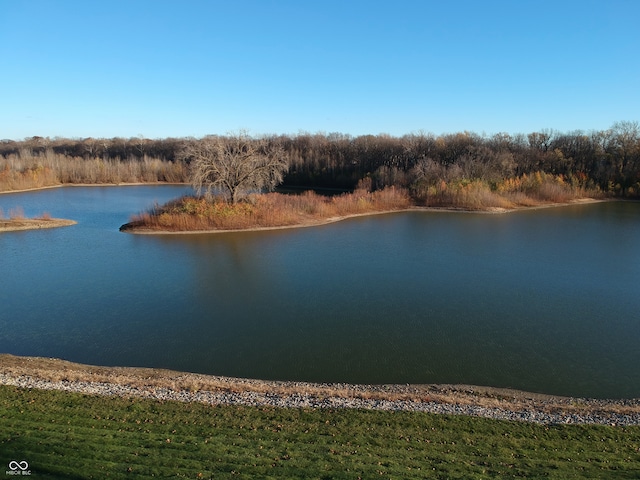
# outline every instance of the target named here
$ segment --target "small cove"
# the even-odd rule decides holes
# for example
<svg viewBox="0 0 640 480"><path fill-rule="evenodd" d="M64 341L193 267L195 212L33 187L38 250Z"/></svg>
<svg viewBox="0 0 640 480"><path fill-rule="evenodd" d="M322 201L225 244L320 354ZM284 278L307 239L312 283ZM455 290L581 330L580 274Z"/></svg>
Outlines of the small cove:
<svg viewBox="0 0 640 480"><path fill-rule="evenodd" d="M131 214L189 191L183 186L134 186L128 187L72 187L0 196L0 206L5 212L19 204L28 216L48 211L52 216L78 220L74 227L44 231L14 232L0 235L0 300L4 308L0 320L0 351L14 354L58 357L89 364L157 367L211 374L267 379L363 383L467 383L566 395L617 398L640 396L640 356L637 347L640 336L638 273L640 269L640 204L615 202L491 215L442 212L408 212L357 218L318 227L277 231L206 234L137 236L117 232Z"/></svg>

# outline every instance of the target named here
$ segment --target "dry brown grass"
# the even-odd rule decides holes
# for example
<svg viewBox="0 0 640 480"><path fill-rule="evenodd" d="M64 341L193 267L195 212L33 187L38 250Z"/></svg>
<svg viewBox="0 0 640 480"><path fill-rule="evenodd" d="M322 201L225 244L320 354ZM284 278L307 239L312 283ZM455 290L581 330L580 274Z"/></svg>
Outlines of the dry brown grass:
<svg viewBox="0 0 640 480"><path fill-rule="evenodd" d="M316 224L348 216L371 213L404 209L411 205L407 191L391 187L380 191L372 192L357 190L353 193L330 197L321 196L311 192L306 192L300 195L290 195L275 193L251 195L247 201L234 204L219 200L208 201L204 198L184 197L148 212L133 216L130 224L133 228L170 231L229 230L282 227L287 226Z"/></svg>
<svg viewBox="0 0 640 480"><path fill-rule="evenodd" d="M23 208L19 206L9 210L9 219L12 220L24 220L25 216Z"/></svg>
<svg viewBox="0 0 640 480"><path fill-rule="evenodd" d="M42 155L21 154L4 157L0 156L0 191L6 191L25 190L65 184L92 184L149 183L160 182L179 183L188 181L188 174L186 165L182 163L175 163L148 157L138 160L129 160L73 157L47 152Z"/></svg>
<svg viewBox="0 0 640 480"><path fill-rule="evenodd" d="M514 209L522 207L532 207L553 204L565 203L585 197L601 197L600 191L588 190L573 181L568 181L562 176L553 175L542 172L536 172L502 180L494 185L482 180L472 180L458 179L447 182L443 180L417 186L414 192L414 197L417 203L425 206L459 208L469 210L484 210L496 208L503 209Z"/></svg>
<svg viewBox="0 0 640 480"><path fill-rule="evenodd" d="M518 206L531 206L549 203L565 203L579 198L590 197L599 198L603 196L600 191L583 187L584 181L578 181L572 178L568 180L563 175L553 175L542 172L522 175L518 177L506 179L496 185L496 192L505 196Z"/></svg>
<svg viewBox="0 0 640 480"><path fill-rule="evenodd" d="M65 219L59 219L48 217L43 218L39 217L38 218L28 219L24 218L20 219L6 219L0 218L0 232L12 231L31 230L53 228L75 225L77 222Z"/></svg>
<svg viewBox="0 0 640 480"><path fill-rule="evenodd" d="M5 217L4 211L0 208L0 232L48 228L67 226L78 223L72 220L52 218L48 212L45 212L32 218L26 218L22 207L19 206L9 210L8 217Z"/></svg>
<svg viewBox="0 0 640 480"><path fill-rule="evenodd" d="M531 393L505 389L459 385L368 385L265 381L196 374L149 368L109 367L89 366L51 358L21 357L0 353L0 373L14 378L25 377L54 382L88 382L105 383L135 388L140 391L158 388L179 392L225 392L238 393L251 392L276 395L283 397L305 395L317 398L351 398L371 400L422 402L432 402L461 405L472 405L489 408L499 408L513 411L530 410L552 413L610 413L636 415L640 412L640 402L636 400L624 401L578 399Z"/></svg>

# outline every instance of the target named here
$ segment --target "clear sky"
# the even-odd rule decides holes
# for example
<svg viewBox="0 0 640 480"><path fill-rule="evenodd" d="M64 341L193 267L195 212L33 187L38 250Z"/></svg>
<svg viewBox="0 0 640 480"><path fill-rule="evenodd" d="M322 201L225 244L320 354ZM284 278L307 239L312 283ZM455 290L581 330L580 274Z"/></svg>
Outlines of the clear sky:
<svg viewBox="0 0 640 480"><path fill-rule="evenodd" d="M245 128L252 135L344 132L353 135L388 133L395 136L422 131L438 134L471 131L479 134L528 133L546 128L563 131L608 129L615 120L640 120L640 0L209 0L0 0L0 139L20 139L32 136L92 137L137 136L156 138L223 134Z"/></svg>

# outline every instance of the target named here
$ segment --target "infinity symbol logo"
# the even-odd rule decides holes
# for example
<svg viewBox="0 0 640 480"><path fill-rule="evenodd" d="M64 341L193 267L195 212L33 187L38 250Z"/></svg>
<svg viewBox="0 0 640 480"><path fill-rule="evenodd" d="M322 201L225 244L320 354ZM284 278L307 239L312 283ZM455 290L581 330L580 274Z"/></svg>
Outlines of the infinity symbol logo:
<svg viewBox="0 0 640 480"><path fill-rule="evenodd" d="M10 470L20 470L24 471L28 470L29 465L27 461L18 462L16 461L12 461L10 462L9 462L8 466Z"/></svg>

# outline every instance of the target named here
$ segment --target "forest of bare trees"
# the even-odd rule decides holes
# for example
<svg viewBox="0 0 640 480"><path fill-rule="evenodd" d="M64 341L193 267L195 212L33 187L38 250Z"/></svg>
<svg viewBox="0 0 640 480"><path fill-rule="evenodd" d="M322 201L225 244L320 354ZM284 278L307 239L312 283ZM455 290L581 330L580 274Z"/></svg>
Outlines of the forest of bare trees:
<svg viewBox="0 0 640 480"><path fill-rule="evenodd" d="M522 189L544 183L548 180L609 195L640 197L640 126L638 122L620 121L603 131L561 132L549 129L527 134L498 134L489 136L466 132L440 135L417 133L396 137L383 134L358 136L330 133L261 136L249 140L282 151L289 168L284 175L282 185L290 187L352 189L364 185L373 190L394 186L407 188L416 200L444 190L455 191L454 186L469 188L479 182L494 191L519 185ZM187 182L190 178L190 158L181 154L187 146L214 139L221 144L234 141L235 136L208 136L204 139L186 138L148 139L142 137L101 139L92 138L78 139L35 137L22 140L0 140L0 191L69 183Z"/></svg>

